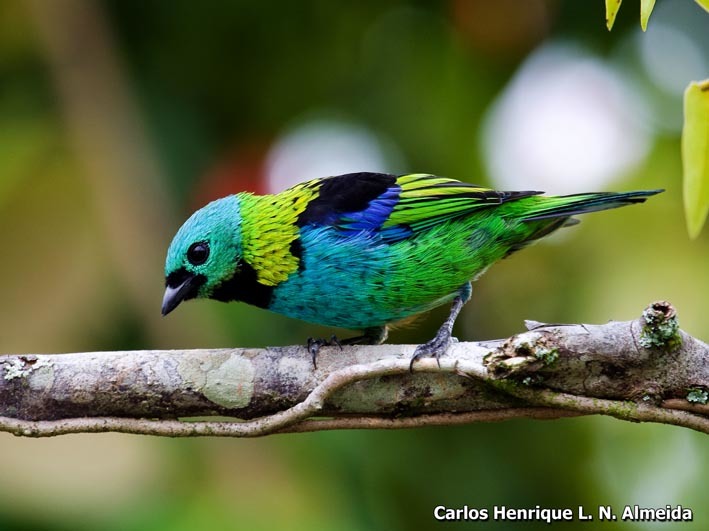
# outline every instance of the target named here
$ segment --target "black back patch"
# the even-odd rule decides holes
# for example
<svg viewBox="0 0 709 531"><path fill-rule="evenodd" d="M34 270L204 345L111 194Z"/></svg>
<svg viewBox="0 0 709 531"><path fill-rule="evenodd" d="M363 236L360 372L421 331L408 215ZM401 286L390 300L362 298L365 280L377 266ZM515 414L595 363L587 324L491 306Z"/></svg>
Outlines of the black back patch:
<svg viewBox="0 0 709 531"><path fill-rule="evenodd" d="M319 189L318 197L311 201L298 218L297 225L301 227L308 224L326 224L335 220L343 213L362 211L367 208L370 202L384 193L387 189L395 184L397 177L391 174L364 172L340 175L323 179Z"/></svg>

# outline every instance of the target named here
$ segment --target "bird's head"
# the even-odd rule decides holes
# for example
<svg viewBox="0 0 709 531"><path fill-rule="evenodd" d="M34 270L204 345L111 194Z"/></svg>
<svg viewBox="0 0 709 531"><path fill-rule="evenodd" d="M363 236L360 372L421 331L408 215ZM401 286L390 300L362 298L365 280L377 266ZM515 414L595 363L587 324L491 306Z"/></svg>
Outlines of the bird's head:
<svg viewBox="0 0 709 531"><path fill-rule="evenodd" d="M197 298L210 298L218 287L233 276L241 259L241 226L240 203L238 196L231 195L212 202L194 213L179 229L168 249L165 267L166 287L162 305L162 314L166 315L176 308L182 301Z"/></svg>

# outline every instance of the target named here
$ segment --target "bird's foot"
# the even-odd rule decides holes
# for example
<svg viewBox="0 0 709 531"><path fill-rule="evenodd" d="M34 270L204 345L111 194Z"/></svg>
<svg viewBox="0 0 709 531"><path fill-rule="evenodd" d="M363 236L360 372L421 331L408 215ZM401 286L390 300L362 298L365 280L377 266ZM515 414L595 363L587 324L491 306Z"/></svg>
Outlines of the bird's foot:
<svg viewBox="0 0 709 531"><path fill-rule="evenodd" d="M457 317L465 303L469 300L472 293L472 287L470 281L461 287L459 295L454 298L448 318L439 329L435 337L431 340L417 347L411 359L409 370L413 373L413 365L415 361L422 357L426 357L435 356L437 362L440 369L440 356L445 353L453 341L452 334L453 326Z"/></svg>
<svg viewBox="0 0 709 531"><path fill-rule="evenodd" d="M441 329L433 339L417 347L410 361L409 371L413 373L413 366L414 362L423 357L435 357L438 365L440 368L440 358L447 350L454 341L451 335L450 331Z"/></svg>
<svg viewBox="0 0 709 531"><path fill-rule="evenodd" d="M377 345L382 343L388 338L388 330L386 325L379 327L368 328L364 330L362 335L344 339L341 341L333 334L329 340L322 338L315 338L311 337L307 339L307 348L311 355L314 368L317 369L316 360L318 354L321 348L327 346L338 346L341 350L343 345Z"/></svg>
<svg viewBox="0 0 709 531"><path fill-rule="evenodd" d="M314 369L317 369L316 359L319 352L322 347L327 346L337 346L342 350L342 345L338 338L333 334L328 341L323 338L317 338L309 337L307 340L307 348L312 357L312 360Z"/></svg>

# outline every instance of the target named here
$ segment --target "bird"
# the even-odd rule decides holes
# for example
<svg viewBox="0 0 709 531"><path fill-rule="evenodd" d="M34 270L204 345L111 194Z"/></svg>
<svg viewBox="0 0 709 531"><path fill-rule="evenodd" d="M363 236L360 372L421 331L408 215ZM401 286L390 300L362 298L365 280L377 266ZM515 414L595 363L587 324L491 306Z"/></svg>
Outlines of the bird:
<svg viewBox="0 0 709 531"><path fill-rule="evenodd" d="M359 172L304 181L276 194L259 195L243 192L217 199L193 213L178 230L168 249L165 266L165 289L161 315L169 315L181 302L200 297L224 302L240 301L284 315L317 324L361 331L360 335L340 341L333 336L331 341L307 339L314 367L319 347L329 344L383 344L392 325L449 303L451 312L432 340L417 346L409 366L422 357L441 358L451 343L454 322L472 294L472 284L494 263L563 227L578 223L577 215L639 203L664 190L584 193L550 197L539 191L500 191L426 173L402 174Z"/></svg>

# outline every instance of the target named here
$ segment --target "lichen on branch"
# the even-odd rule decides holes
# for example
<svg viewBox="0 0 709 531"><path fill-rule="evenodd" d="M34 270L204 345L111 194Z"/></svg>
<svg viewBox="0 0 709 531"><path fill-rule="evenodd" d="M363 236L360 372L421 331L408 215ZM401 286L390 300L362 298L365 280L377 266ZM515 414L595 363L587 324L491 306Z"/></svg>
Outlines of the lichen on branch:
<svg viewBox="0 0 709 531"><path fill-rule="evenodd" d="M547 419L599 413L630 421L649 421L678 425L709 433L709 406L705 405L709 384L709 346L679 330L675 309L665 301L651 304L637 320L596 325L563 325L528 322L529 330L503 340L453 344L437 365L433 358L417 361L409 372L409 361L415 345L324 347L314 370L305 346L259 349L101 352L58 355L0 356L0 430L23 436L49 436L69 433L113 431L166 436L219 436L252 437L278 433L339 429L387 429L523 418Z"/></svg>

